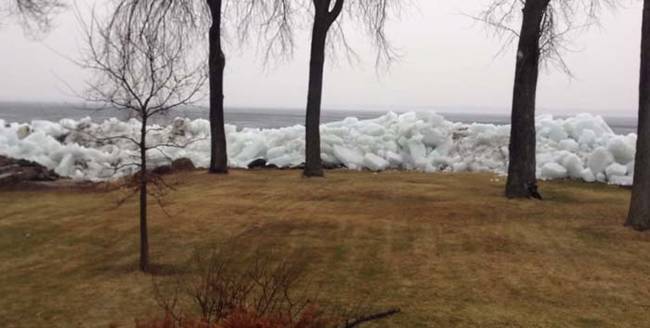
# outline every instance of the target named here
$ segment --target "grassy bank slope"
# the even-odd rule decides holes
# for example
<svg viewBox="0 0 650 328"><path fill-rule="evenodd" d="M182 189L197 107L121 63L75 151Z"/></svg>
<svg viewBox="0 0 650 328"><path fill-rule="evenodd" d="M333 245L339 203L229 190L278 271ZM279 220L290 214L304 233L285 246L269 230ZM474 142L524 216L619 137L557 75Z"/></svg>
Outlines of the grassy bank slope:
<svg viewBox="0 0 650 328"><path fill-rule="evenodd" d="M344 171L329 172L327 179L302 179L297 171L234 171L228 176L211 176L202 172L182 173L168 178L177 188L166 197L168 217L152 204L150 237L153 261L162 267L181 267L193 248L253 228L263 236L289 246L314 252L311 278L329 286L321 292L332 299L345 302L371 298L377 305L401 307L404 313L379 325L390 327L499 327L503 326L550 327L636 327L646 324L650 306L650 236L622 228L630 192L616 187L568 182L542 183L545 201L513 201L502 198L503 182L485 174L426 174L402 172L373 173ZM132 326L133 320L158 311L152 297L151 278L136 271L138 236L135 199L118 208L114 204L123 192L94 189L77 189L0 191L0 323L13 327Z"/></svg>

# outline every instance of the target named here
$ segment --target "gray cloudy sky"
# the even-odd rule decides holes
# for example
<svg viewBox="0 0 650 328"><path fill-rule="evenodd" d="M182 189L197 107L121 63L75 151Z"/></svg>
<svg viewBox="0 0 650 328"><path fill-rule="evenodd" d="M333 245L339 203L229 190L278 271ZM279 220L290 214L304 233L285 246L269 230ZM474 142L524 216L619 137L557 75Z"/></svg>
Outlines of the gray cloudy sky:
<svg viewBox="0 0 650 328"><path fill-rule="evenodd" d="M479 14L485 0L418 0L419 8L410 11L401 21L390 23L390 36L403 57L386 73L378 73L374 67L374 55L366 45L356 47L362 58L360 63L350 64L344 60L329 64L325 75L324 108L395 109L429 108L444 111L460 111L508 113L514 72L514 48L509 48L504 54L497 56L502 41L488 35L482 26L463 14ZM626 7L602 14L601 25L581 34L570 46L572 51L566 54L566 59L575 76L571 79L552 68L541 73L538 105L541 111L560 113L590 112L634 115L636 111L639 57L641 2L631 0ZM4 23L0 33L0 100L75 101L66 84L78 90L82 89L85 73L58 53L77 58L80 41L77 24L72 14L68 13L57 17L56 28L40 42L28 41L19 28ZM279 107L301 108L305 105L308 73L308 35L303 33L296 37L298 48L292 61L264 69L254 49L230 49L226 77L226 106Z"/></svg>

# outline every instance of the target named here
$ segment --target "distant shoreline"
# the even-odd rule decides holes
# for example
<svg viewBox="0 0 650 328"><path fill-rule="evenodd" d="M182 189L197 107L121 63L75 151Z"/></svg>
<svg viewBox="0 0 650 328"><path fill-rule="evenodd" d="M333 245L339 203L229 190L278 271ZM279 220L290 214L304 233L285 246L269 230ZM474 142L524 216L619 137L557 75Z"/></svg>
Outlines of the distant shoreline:
<svg viewBox="0 0 650 328"><path fill-rule="evenodd" d="M0 101L0 119L10 122L26 123L35 120L59 121L66 118L79 119L90 116L94 121L101 121L114 117L124 120L129 118L126 113L112 109L104 109L78 103ZM466 111L459 108L456 112L450 107L440 107L438 111L427 107L415 108L405 108L401 110L395 108L373 109L360 106L360 109L323 109L321 120L325 123L343 120L348 117L356 117L360 119L372 119L383 115L390 111L401 113L412 111L419 112L436 112L452 122L504 125L509 124L510 116L491 112L482 113L475 107L468 107ZM296 108L259 108L231 107L226 109L225 115L226 123L234 125L240 128L277 128L304 124L304 110ZM597 113L591 113L603 117L613 130L618 134L636 133L637 122L636 117L625 115L612 115ZM208 119L207 107L201 106L194 106L174 111L159 119L159 123L164 124L169 123L171 117L186 117L192 119ZM575 115L563 115L549 114L557 118L567 118ZM545 110L539 110L540 115L546 115Z"/></svg>

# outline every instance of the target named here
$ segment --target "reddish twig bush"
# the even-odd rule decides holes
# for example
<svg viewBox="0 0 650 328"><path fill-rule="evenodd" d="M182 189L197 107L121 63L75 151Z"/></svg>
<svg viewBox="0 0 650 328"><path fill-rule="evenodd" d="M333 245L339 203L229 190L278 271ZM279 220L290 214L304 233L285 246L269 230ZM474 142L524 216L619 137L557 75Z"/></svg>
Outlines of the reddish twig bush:
<svg viewBox="0 0 650 328"><path fill-rule="evenodd" d="M154 289L157 301L165 314L163 318L136 322L136 328L296 328L355 327L370 321L380 320L398 313L397 308L372 314L354 315L338 315L333 311L325 311L308 297L310 291L304 281L305 274L308 267L308 257L297 253L288 254L281 252L278 248L258 242L243 241L240 237L218 246L195 251L189 264L189 273L177 274L175 280L154 281Z"/></svg>

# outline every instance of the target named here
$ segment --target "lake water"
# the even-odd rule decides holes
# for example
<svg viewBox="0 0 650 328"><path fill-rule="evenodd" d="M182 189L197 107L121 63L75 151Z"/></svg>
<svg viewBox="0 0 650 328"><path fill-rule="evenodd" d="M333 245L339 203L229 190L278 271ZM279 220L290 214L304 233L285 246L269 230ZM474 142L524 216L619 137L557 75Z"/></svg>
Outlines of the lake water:
<svg viewBox="0 0 650 328"><path fill-rule="evenodd" d="M97 109L74 104L46 103L0 102L0 118L8 122L28 122L34 119L56 121L65 118L79 119L89 116L97 122L112 117L127 119L128 113L110 109ZM226 122L242 128L278 128L300 124L304 124L304 110L285 109L226 108L225 116ZM509 124L509 115L453 112L455 113L438 112L448 120L456 122L473 123ZM324 108L321 119L323 123L338 121L351 116L361 119L369 119L378 117L386 113L385 111L328 110ZM637 124L636 119L632 117L604 116L605 120L617 134L635 133ZM177 116L186 117L193 119L208 118L208 108L197 108L178 109L156 120L160 123L164 123Z"/></svg>

